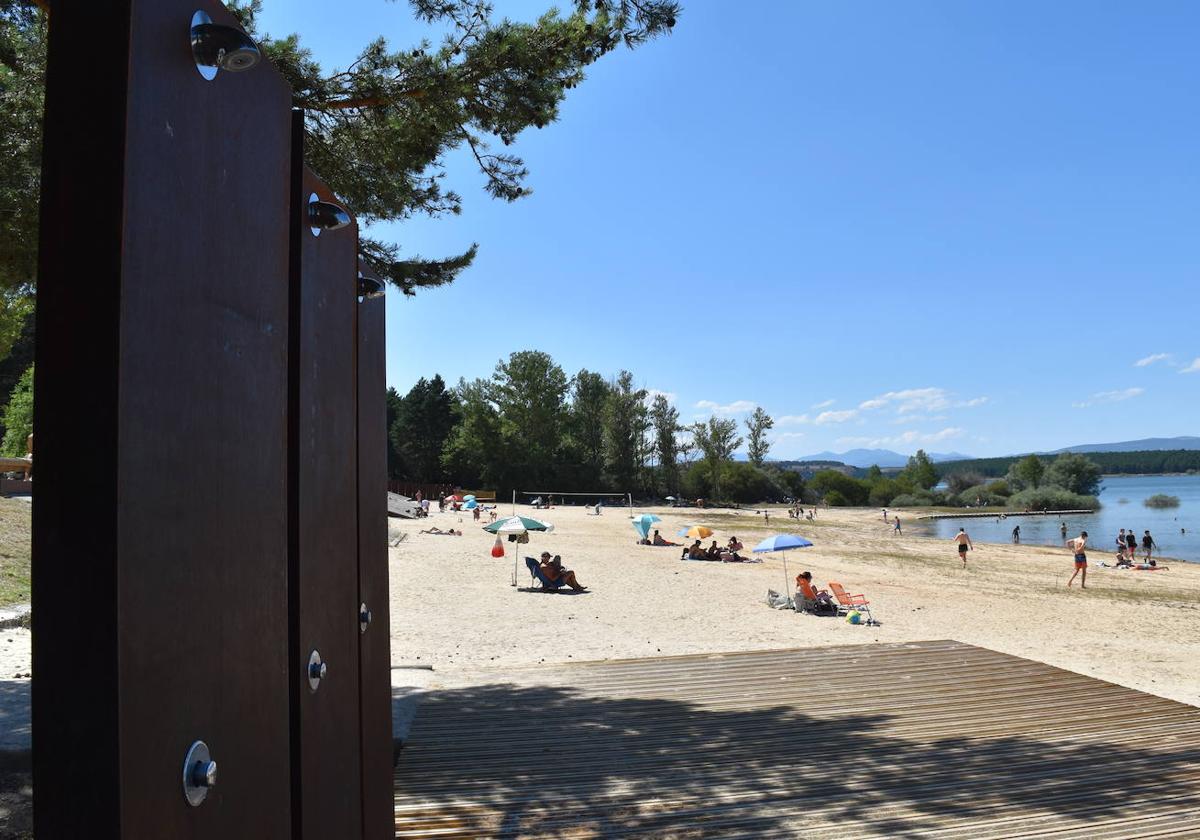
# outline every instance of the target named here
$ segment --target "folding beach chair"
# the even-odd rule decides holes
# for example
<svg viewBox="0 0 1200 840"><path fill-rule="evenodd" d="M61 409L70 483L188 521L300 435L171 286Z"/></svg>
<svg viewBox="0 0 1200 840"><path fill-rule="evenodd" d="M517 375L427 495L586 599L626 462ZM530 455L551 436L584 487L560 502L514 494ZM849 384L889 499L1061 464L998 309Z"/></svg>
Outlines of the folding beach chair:
<svg viewBox="0 0 1200 840"><path fill-rule="evenodd" d="M866 613L868 625L875 623L870 611L868 599L862 594L849 595L840 583L829 582L828 586L838 603L839 614L847 613L854 609Z"/></svg>
<svg viewBox="0 0 1200 840"><path fill-rule="evenodd" d="M539 561L535 558L526 556L525 561L532 578L539 582L541 591L555 591L563 585L563 580L552 581L541 571Z"/></svg>

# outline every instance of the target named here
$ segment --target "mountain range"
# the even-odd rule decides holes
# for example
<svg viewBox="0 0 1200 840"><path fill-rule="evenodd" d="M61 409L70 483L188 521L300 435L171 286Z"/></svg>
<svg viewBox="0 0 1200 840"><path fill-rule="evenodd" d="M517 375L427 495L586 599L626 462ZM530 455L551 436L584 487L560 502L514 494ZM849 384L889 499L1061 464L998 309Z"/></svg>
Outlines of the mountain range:
<svg viewBox="0 0 1200 840"><path fill-rule="evenodd" d="M841 453L836 453L828 451L795 459L799 461L833 461L865 469L875 464L882 468L903 467L907 465L909 456L885 449L854 449ZM971 459L972 456L959 453L927 453L932 461L939 462Z"/></svg>
<svg viewBox="0 0 1200 840"><path fill-rule="evenodd" d="M1119 442L1077 445L1038 454L1054 455L1066 452L1085 453L1178 450L1200 450L1200 436L1178 436L1169 438L1150 438ZM814 461L833 461L861 468L877 465L882 468L905 467L909 456L888 449L853 449L840 453L827 451L794 459L801 462ZM957 453L930 453L929 458L935 462L972 460L973 456Z"/></svg>
<svg viewBox="0 0 1200 840"><path fill-rule="evenodd" d="M1170 438L1151 438L1129 441L1099 444L1087 444L1059 449L1046 454L1057 454L1065 452L1085 453L1092 452L1121 452L1144 451L1181 450L1200 450L1200 436L1179 436Z"/></svg>

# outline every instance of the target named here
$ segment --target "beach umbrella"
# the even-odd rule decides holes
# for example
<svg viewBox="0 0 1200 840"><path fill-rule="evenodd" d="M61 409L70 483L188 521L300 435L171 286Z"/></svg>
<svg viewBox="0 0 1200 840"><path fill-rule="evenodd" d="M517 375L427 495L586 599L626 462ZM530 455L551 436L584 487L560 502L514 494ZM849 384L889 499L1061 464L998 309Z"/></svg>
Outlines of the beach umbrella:
<svg viewBox="0 0 1200 840"><path fill-rule="evenodd" d="M783 552L783 566L785 577L785 586L784 591L794 608L794 602L791 597L792 587L787 568L786 552L791 549L810 547L814 545L809 541L796 535L784 534L778 534L764 540L751 550L756 553L777 552Z"/></svg>
<svg viewBox="0 0 1200 840"><path fill-rule="evenodd" d="M464 508L468 510L473 510L479 506L477 502L474 497L469 497L465 503Z"/></svg>
<svg viewBox="0 0 1200 840"><path fill-rule="evenodd" d="M632 524L643 540L648 538L649 532L653 524L661 521L661 518L652 514L643 514L632 519Z"/></svg>
<svg viewBox="0 0 1200 840"><path fill-rule="evenodd" d="M707 539L713 535L714 531L706 526L694 525L683 528L679 532L677 536L703 539Z"/></svg>
<svg viewBox="0 0 1200 840"><path fill-rule="evenodd" d="M511 516L482 527L486 532L497 534L518 534L530 531L548 533L554 530L553 524L529 517L517 516ZM511 586L517 586L517 556L518 552L514 551L514 566Z"/></svg>
<svg viewBox="0 0 1200 840"><path fill-rule="evenodd" d="M485 531L495 534L522 533L528 531L551 532L555 529L552 524L529 517L519 516L506 517L483 527Z"/></svg>
<svg viewBox="0 0 1200 840"><path fill-rule="evenodd" d="M468 494L468 495L463 496L463 500L468 502L477 500L475 495Z"/></svg>

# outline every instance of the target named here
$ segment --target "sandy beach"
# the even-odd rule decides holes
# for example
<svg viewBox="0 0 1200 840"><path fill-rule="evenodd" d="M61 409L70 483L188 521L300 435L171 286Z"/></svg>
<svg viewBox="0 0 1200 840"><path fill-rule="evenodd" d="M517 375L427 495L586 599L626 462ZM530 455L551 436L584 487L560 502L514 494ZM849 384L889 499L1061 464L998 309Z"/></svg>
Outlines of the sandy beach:
<svg viewBox="0 0 1200 840"><path fill-rule="evenodd" d="M668 540L685 524L708 524L722 542L735 534L749 548L769 534L786 531L807 537L815 546L787 554L789 577L807 568L821 589L834 580L868 596L880 626L852 626L845 621L770 609L764 604L767 589L781 590L785 582L782 557L766 554L762 563L681 562L679 549L639 546L626 509L607 508L602 516L588 515L581 506L541 511L518 505L521 514L543 518L557 526L552 534L532 534L529 545L505 544L505 558L489 556L494 539L466 514L438 513L422 521L390 519L392 537L407 536L390 550L392 665L432 665L434 682L472 681L480 669L537 663L862 643L952 639L1027 658L1186 703L1200 706L1200 564L1172 564L1169 571L1141 572L1089 567L1087 590L1065 587L1073 566L1065 549L978 543L964 571L951 542L912 535L894 536L877 509L822 509L814 522L789 520L785 509L772 509L769 524L753 511L635 508L636 513L655 513ZM591 591L584 594L540 594L511 587L514 549L519 550L518 584L530 586L522 556L556 552ZM462 538L418 533L431 526L462 529ZM1096 552L1091 561L1111 561L1106 552Z"/></svg>

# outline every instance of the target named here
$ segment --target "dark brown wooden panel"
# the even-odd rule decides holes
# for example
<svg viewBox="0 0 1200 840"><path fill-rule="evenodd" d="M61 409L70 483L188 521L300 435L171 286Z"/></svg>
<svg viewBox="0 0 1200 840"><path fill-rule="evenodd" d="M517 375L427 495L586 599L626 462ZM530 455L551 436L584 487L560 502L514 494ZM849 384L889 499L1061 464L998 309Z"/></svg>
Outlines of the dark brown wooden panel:
<svg viewBox="0 0 1200 840"><path fill-rule="evenodd" d="M50 28L44 130L36 348L37 495L34 502L32 546L33 662L37 677L33 689L35 824L39 838L111 836L120 829L118 697L114 674L118 612L116 519L118 443L116 411L125 115L130 3L56 3L54 7L55 26ZM86 434L81 434L79 407L87 406Z"/></svg>
<svg viewBox="0 0 1200 840"><path fill-rule="evenodd" d="M360 599L371 610L371 622L360 638L361 727L363 828L365 838L389 838L394 836L389 619L389 586L387 552L386 453L385 298L365 299L358 307L358 580Z"/></svg>
<svg viewBox="0 0 1200 840"><path fill-rule="evenodd" d="M35 733L38 836L209 837L280 837L290 830L288 698L286 445L290 135L290 91L270 65L205 81L193 63L187 35L193 12L203 8L219 23L234 23L219 4L205 0L136 0L131 4L55 4L52 36L79 52L51 71L59 92L81 109L48 122L46 252L51 255L40 291L39 354L50 373L39 377L39 461L39 528L44 538L35 559L35 579L56 581L38 593L50 630L38 627ZM220 769L218 784L199 808L186 805L181 787L184 755L197 738L207 742ZM89 405L89 428L82 434L71 403ZM81 159L96 173L75 181ZM78 771L49 769L78 761Z"/></svg>
<svg viewBox="0 0 1200 840"><path fill-rule="evenodd" d="M277 836L290 822L287 706L287 511L286 468L289 199L290 195L290 90L268 64L237 74L222 72L207 82L194 67L186 34L194 9L204 7L216 22L235 22L217 3L148 0L135 3L128 122L120 378L120 650L123 824L126 837ZM184 753L193 739L206 740L220 768L219 783L201 807L184 805L179 782Z"/></svg>
<svg viewBox="0 0 1200 840"><path fill-rule="evenodd" d="M293 790L299 805L298 836L305 838L349 838L361 835L359 723L359 640L357 560L357 410L356 387L357 229L354 225L313 235L307 220L308 197L314 193L322 200L338 203L336 197L307 168L300 173L300 189L294 193L293 262L293 418L294 452L292 589L293 659L298 667L293 685ZM316 691L311 690L304 667L312 650L319 651L328 673ZM301 160L301 144L295 116L293 123L294 160Z"/></svg>

